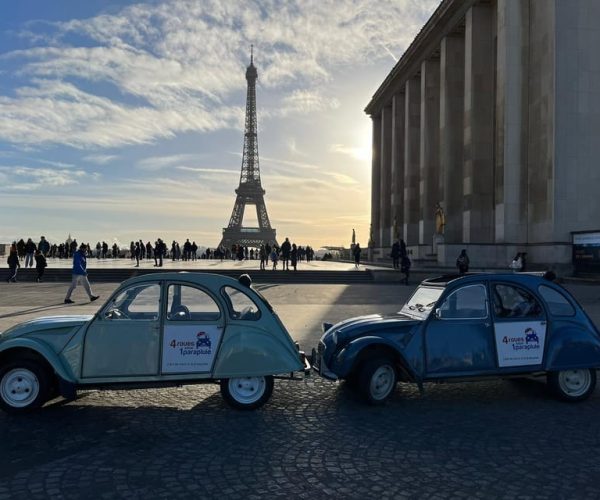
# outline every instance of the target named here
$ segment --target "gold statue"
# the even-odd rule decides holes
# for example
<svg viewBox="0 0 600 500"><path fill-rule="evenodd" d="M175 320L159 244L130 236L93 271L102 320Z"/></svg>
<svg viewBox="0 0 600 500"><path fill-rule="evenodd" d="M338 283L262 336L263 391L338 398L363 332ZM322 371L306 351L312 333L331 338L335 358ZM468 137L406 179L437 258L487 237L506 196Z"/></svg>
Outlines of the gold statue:
<svg viewBox="0 0 600 500"><path fill-rule="evenodd" d="M435 222L435 228L436 234L443 235L446 223L445 219L445 215L444 211L439 202L435 204L436 206L434 214Z"/></svg>

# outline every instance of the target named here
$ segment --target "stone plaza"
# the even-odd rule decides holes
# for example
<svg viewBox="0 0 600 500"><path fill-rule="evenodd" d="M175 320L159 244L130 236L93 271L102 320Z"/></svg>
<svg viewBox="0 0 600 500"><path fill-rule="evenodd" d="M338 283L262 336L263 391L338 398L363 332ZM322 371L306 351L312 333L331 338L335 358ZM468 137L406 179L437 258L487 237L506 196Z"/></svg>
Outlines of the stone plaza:
<svg viewBox="0 0 600 500"><path fill-rule="evenodd" d="M583 404L560 403L551 397L540 382L491 381L427 386L423 397L414 386L400 383L392 400L383 407L368 407L344 384L335 384L313 375L302 381L277 380L272 400L260 410L240 413L225 405L215 385L124 391L82 391L76 401L51 400L41 411L19 417L0 414L0 499L158 498L285 499L454 498L599 498L600 488L596 478L600 471L600 425L596 416L600 410L599 391ZM415 287L392 284L349 285L262 285L258 286L304 350L317 344L321 323L363 314L397 311ZM50 314L90 314L96 312L119 284L115 283L92 284L102 300L92 303L75 294L76 305L62 304L67 283L0 283L0 331L19 321ZM586 285L567 285L596 323L600 323L599 287Z"/></svg>

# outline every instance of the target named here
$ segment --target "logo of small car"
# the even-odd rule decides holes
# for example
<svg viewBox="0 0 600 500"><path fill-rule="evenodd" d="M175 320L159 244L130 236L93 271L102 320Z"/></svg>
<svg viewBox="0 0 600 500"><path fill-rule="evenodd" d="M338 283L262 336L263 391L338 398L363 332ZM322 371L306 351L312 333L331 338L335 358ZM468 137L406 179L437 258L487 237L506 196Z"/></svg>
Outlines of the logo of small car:
<svg viewBox="0 0 600 500"><path fill-rule="evenodd" d="M198 332L197 337L196 348L205 347L209 348L211 347L211 343L210 339L206 334L205 332Z"/></svg>
<svg viewBox="0 0 600 500"><path fill-rule="evenodd" d="M531 328L527 328L524 333L525 333L525 339L526 343L534 342L539 344L539 339L535 331Z"/></svg>

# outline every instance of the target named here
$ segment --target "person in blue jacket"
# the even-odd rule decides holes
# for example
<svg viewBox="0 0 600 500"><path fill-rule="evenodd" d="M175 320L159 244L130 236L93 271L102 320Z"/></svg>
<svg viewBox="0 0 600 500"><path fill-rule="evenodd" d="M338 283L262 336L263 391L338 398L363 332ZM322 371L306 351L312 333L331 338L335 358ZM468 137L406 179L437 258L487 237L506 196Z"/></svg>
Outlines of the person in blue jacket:
<svg viewBox="0 0 600 500"><path fill-rule="evenodd" d="M86 253L86 245L82 243L74 254L73 257L72 282L68 290L64 303L67 304L75 303L71 299L71 295L78 283L82 284L91 301L97 300L100 296L93 295L87 276L87 265L85 251Z"/></svg>

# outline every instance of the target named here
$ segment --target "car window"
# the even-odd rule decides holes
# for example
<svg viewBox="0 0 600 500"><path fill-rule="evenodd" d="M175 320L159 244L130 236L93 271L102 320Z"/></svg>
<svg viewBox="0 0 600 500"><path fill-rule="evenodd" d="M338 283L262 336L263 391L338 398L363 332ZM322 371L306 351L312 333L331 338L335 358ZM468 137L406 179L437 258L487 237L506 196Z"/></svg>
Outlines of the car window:
<svg viewBox="0 0 600 500"><path fill-rule="evenodd" d="M485 285L478 284L476 285L467 285L451 293L444 301L439 309L439 317L442 319L472 319L485 318L488 316L487 307L487 297Z"/></svg>
<svg viewBox="0 0 600 500"><path fill-rule="evenodd" d="M543 310L539 303L532 294L521 288L513 285L505 284L494 284L492 287L492 300L495 318L526 318L537 317L541 315Z"/></svg>
<svg viewBox="0 0 600 500"><path fill-rule="evenodd" d="M538 286L538 291L546 303L551 314L557 316L571 316L575 315L575 309L565 297L559 292L545 285Z"/></svg>
<svg viewBox="0 0 600 500"><path fill-rule="evenodd" d="M137 285L127 288L117 295L106 307L103 313L104 318L110 320L148 320L157 321L159 316L160 288L158 283Z"/></svg>
<svg viewBox="0 0 600 500"><path fill-rule="evenodd" d="M402 308L400 312L402 314L407 314L411 316L417 316L423 319L427 317L444 290L442 287L432 287L420 286L413 294L408 301Z"/></svg>
<svg viewBox="0 0 600 500"><path fill-rule="evenodd" d="M227 286L223 288L223 293L227 300L230 311L230 315L235 319L248 320L256 320L260 318L260 310L254 301L245 293L233 287Z"/></svg>
<svg viewBox="0 0 600 500"><path fill-rule="evenodd" d="M171 284L168 289L167 321L215 321L219 319L220 315L220 311L218 306L214 299L206 292L200 289L191 286L178 284Z"/></svg>

